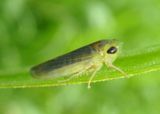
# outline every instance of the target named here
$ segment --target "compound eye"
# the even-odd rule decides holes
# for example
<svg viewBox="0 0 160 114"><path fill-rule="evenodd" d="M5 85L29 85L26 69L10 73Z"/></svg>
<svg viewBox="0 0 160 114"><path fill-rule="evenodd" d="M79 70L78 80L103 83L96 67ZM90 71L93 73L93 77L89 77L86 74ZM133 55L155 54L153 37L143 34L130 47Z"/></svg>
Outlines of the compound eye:
<svg viewBox="0 0 160 114"><path fill-rule="evenodd" d="M116 47L112 47L108 49L107 52L108 54L112 54L116 53L118 49Z"/></svg>

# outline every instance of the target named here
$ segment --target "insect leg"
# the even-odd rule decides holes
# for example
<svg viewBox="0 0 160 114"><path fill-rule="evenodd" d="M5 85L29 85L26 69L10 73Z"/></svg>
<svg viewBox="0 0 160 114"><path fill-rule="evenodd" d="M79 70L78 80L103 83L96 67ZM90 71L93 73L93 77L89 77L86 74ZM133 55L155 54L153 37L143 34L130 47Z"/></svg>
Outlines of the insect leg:
<svg viewBox="0 0 160 114"><path fill-rule="evenodd" d="M73 75L75 74L71 75L71 77L67 78L69 79L58 81L61 82L67 82L71 80L72 79L78 75Z"/></svg>
<svg viewBox="0 0 160 114"><path fill-rule="evenodd" d="M106 64L107 66L116 70L123 74L125 77L128 77L126 73L124 71L117 67L112 64L108 64L110 65Z"/></svg>
<svg viewBox="0 0 160 114"><path fill-rule="evenodd" d="M96 67L98 66L92 66L93 69L95 69L90 78L88 82L88 89L92 88L91 87L91 83L92 79L96 76L95 75L99 69L100 69L102 65L100 66Z"/></svg>
<svg viewBox="0 0 160 114"><path fill-rule="evenodd" d="M61 82L65 82L69 81L74 78L80 76L84 73L89 69L92 67L90 66L88 67L83 69L82 71L72 74L71 77L68 78L68 79L60 81Z"/></svg>

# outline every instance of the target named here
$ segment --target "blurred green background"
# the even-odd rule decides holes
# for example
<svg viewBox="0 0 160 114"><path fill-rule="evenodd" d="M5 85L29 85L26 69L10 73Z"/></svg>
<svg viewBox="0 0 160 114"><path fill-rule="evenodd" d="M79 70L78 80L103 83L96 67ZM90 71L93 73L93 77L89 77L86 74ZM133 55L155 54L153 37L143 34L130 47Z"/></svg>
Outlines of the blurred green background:
<svg viewBox="0 0 160 114"><path fill-rule="evenodd" d="M78 0L44 0L1 0L0 3L0 74L12 72L18 72L23 70L43 61L57 56L82 46L85 44L101 39L108 38L116 38L123 42L123 52L151 46L160 42L160 0L136 0L132 1L126 0ZM151 73L128 79L118 80L99 83L93 85L92 89L88 90L86 84L65 86L59 87L37 88L15 89L0 89L0 114L90 114L151 114L159 114L160 110L160 96L159 85L160 81L159 72Z"/></svg>

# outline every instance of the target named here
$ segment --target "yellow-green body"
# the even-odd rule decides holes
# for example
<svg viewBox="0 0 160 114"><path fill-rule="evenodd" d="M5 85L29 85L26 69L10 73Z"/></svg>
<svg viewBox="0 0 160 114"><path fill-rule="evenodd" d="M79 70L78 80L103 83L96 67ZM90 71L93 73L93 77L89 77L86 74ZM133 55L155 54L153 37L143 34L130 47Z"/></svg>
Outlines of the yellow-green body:
<svg viewBox="0 0 160 114"><path fill-rule="evenodd" d="M37 78L45 78L43 79L50 78L54 78L61 77L70 76L69 80L70 79L73 77L86 73L92 73L91 77L88 84L88 87L90 87L90 83L92 79L96 73L102 66L104 64L105 64L109 67L111 67L123 73L120 69L112 65L113 61L117 58L119 51L119 46L117 41L115 40L101 40L96 42L95 42L71 52L48 61L34 67L31 70L32 75Z"/></svg>

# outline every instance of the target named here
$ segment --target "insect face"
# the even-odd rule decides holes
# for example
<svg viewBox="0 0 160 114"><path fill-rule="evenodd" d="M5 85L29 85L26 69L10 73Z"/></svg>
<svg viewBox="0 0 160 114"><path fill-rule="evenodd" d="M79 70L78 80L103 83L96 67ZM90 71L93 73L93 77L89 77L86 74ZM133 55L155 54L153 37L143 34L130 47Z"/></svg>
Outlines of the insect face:
<svg viewBox="0 0 160 114"><path fill-rule="evenodd" d="M108 41L108 44L107 42L103 49L104 61L107 63L112 63L117 57L119 53L119 48L118 41L114 40L110 40L112 41Z"/></svg>

